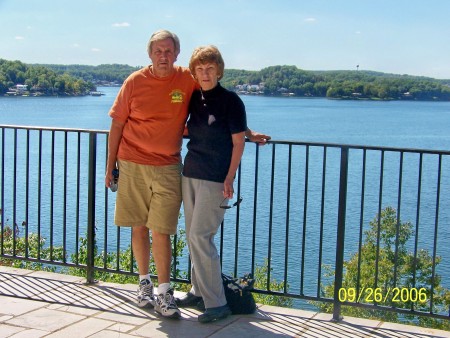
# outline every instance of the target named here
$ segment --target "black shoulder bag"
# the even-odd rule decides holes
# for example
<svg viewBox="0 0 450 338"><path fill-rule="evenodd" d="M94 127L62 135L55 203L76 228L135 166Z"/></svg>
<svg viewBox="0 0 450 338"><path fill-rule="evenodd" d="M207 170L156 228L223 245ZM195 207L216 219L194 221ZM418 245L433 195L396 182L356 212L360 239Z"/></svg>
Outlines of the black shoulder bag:
<svg viewBox="0 0 450 338"><path fill-rule="evenodd" d="M227 303L233 314L250 314L255 312L257 307L255 301L251 292L255 281L250 274L246 274L241 278L234 278L226 275L222 273L222 277L226 299Z"/></svg>

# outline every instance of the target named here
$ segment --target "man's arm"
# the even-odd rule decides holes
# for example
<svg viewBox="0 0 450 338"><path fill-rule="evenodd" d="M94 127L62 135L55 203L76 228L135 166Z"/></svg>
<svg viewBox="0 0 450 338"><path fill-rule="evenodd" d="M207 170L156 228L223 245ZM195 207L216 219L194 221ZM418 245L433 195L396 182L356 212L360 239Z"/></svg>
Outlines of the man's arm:
<svg viewBox="0 0 450 338"><path fill-rule="evenodd" d="M123 123L113 119L111 125L108 140L108 155L106 172L105 177L105 185L109 188L111 183L113 179L112 170L116 168L117 164L117 154L119 146L122 136L124 125Z"/></svg>

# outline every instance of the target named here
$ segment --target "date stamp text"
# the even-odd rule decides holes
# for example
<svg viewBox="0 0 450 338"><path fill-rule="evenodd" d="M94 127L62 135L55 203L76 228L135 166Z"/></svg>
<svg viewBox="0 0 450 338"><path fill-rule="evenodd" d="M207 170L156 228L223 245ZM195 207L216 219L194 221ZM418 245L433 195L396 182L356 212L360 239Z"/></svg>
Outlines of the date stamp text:
<svg viewBox="0 0 450 338"><path fill-rule="evenodd" d="M382 288L371 288L363 287L358 290L355 288L340 288L338 293L340 302L357 302L374 303L372 302L381 303L391 302L398 303L406 303L410 302L417 303L423 303L427 302L427 292L426 288L401 288L397 287L384 289Z"/></svg>

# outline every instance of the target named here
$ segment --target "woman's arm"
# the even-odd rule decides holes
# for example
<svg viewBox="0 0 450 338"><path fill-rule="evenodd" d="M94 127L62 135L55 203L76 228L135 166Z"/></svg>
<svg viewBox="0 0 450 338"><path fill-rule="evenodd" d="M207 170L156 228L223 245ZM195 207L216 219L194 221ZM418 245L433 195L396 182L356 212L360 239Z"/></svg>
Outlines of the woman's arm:
<svg viewBox="0 0 450 338"><path fill-rule="evenodd" d="M232 134L233 147L231 160L228 172L224 182L224 187L223 196L227 198L232 198L234 193L233 188L233 184L235 175L242 157L244 151L245 143L245 131L240 133Z"/></svg>

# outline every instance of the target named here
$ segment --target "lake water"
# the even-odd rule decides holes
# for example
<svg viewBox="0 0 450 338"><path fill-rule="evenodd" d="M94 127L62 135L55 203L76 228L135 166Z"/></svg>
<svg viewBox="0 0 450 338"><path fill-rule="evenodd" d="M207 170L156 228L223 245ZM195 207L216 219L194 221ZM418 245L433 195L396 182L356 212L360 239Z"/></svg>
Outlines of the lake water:
<svg viewBox="0 0 450 338"><path fill-rule="evenodd" d="M355 101L331 100L320 98L282 98L251 96L242 96L247 111L249 128L270 134L276 140L312 141L319 142L432 149L445 150L450 149L450 102L372 101ZM117 87L98 88L106 95L98 97L65 97L61 98L47 97L0 97L0 124L7 124L97 129L109 130L110 120L107 113L118 91Z"/></svg>
<svg viewBox="0 0 450 338"><path fill-rule="evenodd" d="M251 96L242 96L247 112L248 124L251 128L271 135L273 140L281 140L396 147L441 150L450 150L450 102L351 101L331 100L320 98L282 98ZM0 124L108 130L110 123L108 112L119 88L107 87L98 89L106 94L99 97L39 97L0 97ZM447 196L442 208L440 241L450 240L448 227L450 216ZM243 224L251 223L252 211L246 209L252 207L251 192L245 197L247 203L242 203ZM443 259L439 273L445 276L443 285L450 288L450 259ZM282 205L279 211L275 210L274 228L284 226L285 220L283 213L286 207ZM267 228L257 233L257 240L265 242L267 235ZM319 206L310 206L309 211L317 219L320 215ZM335 225L334 220L330 222L330 233L325 232L325 237L335 238L335 230L331 229ZM270 207L266 204L257 211L266 217ZM260 192L264 201L269 202L269 195L264 196L264 191L269 185L269 181ZM267 245L262 244L258 257L265 257ZM422 235L428 242L432 241L433 232ZM442 193L447 195L449 186L445 180ZM358 205L353 211L350 207L347 215L354 213L357 219ZM261 149L263 156L270 153L269 146ZM323 259L333 263L333 252ZM350 233L348 241L357 240L355 233ZM300 211L290 219L294 223L296 217L302 218ZM232 266L234 257L225 257L226 261ZM294 258L298 247L293 247L290 252ZM299 275L295 267L289 267L291 273ZM376 211L365 216L370 220L375 216ZM311 201L316 193L320 200L320 191L311 193ZM247 147L246 153L252 154L252 147ZM298 229L294 229L290 236L296 236ZM327 194L334 194L332 186ZM429 220L432 224L433 209ZM235 209L228 213L233 217ZM411 214L415 214L412 203ZM325 198L336 199L334 195ZM315 275L317 267L312 267ZM412 202L415 193L411 192ZM395 193L392 202L395 206ZM250 219L245 220L247 212ZM317 258L311 264L317 264ZM369 202L366 209L370 210ZM377 196L374 196L375 206ZM315 179L312 172L311 179ZM450 256L446 250L446 257ZM430 195L433 199L433 191Z"/></svg>

